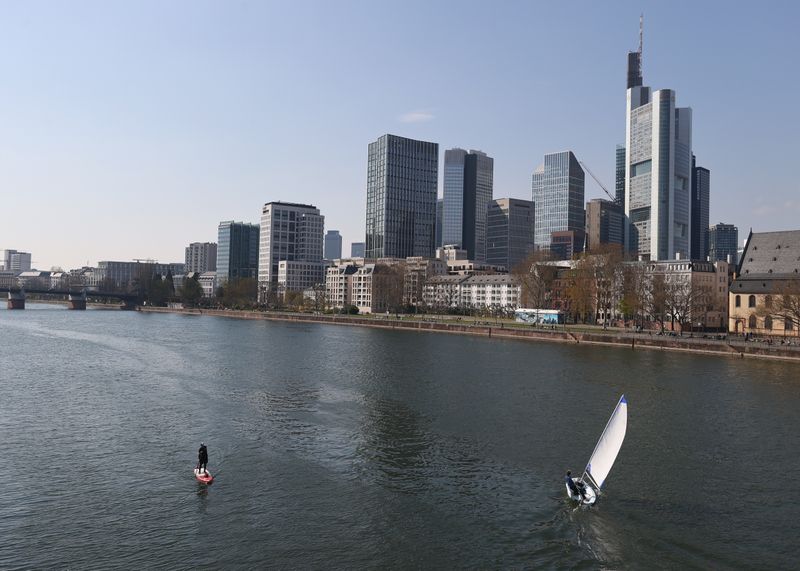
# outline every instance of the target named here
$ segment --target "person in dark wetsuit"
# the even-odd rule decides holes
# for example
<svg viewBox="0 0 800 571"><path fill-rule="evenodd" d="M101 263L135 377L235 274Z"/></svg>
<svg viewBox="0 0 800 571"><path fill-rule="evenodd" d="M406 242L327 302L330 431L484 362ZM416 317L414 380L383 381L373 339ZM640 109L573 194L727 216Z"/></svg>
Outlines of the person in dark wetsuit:
<svg viewBox="0 0 800 571"><path fill-rule="evenodd" d="M202 470L205 473L207 473L206 467L208 462L208 456L207 449L204 443L201 443L200 447L198 451L198 471Z"/></svg>
<svg viewBox="0 0 800 571"><path fill-rule="evenodd" d="M565 481L570 491L573 495L577 495L581 497L581 499L585 499L584 488L585 490L585 485L581 482L574 482L571 476L571 471L567 470L565 477Z"/></svg>

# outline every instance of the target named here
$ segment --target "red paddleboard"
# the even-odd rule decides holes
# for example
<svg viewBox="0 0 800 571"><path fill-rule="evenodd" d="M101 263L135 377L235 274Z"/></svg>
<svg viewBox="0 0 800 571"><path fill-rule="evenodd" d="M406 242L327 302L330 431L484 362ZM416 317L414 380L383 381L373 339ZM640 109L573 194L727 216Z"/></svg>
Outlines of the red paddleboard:
<svg viewBox="0 0 800 571"><path fill-rule="evenodd" d="M209 484L213 483L213 477L210 473L204 470L202 472L197 468L194 469L194 474L197 480L202 483Z"/></svg>

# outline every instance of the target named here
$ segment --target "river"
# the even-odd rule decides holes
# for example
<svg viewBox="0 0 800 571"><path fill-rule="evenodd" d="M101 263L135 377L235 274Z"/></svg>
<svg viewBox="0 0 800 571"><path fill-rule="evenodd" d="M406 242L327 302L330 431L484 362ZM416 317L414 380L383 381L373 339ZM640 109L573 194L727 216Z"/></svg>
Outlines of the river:
<svg viewBox="0 0 800 571"><path fill-rule="evenodd" d="M299 568L303 569L474 568L791 568L796 562L796 530L800 515L792 481L800 469L800 368L797 364L605 347L591 347L352 327L99 310L75 311L32 304L24 311L0 310L0 568ZM596 507L576 510L566 499L562 473L582 470L621 393L629 402L628 435ZM196 483L191 471L201 440L208 444L213 485Z"/></svg>

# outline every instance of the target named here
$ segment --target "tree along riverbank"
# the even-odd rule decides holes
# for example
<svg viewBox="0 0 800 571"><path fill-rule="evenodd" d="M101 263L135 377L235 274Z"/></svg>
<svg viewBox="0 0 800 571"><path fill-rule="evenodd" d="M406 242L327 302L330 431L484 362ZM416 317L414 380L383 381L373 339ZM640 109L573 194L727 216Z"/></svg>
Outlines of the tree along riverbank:
<svg viewBox="0 0 800 571"><path fill-rule="evenodd" d="M208 309L193 309L138 307L138 311L149 313L172 313L246 319L274 320L372 327L387 329L449 333L501 338L579 344L602 345L643 349L691 352L738 358L764 358L800 362L800 347L746 342L740 339L730 340L661 336L648 332L636 333L624 331L597 331L573 330L559 326L554 329L533 328L525 325L513 325L504 323L490 324L484 321L474 324L429 318L421 319L398 318L382 315L358 316Z"/></svg>

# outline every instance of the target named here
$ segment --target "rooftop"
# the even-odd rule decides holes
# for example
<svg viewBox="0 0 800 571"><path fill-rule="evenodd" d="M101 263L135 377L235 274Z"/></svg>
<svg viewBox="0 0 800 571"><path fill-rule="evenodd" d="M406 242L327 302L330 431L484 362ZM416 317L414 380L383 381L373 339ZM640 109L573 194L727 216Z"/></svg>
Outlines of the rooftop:
<svg viewBox="0 0 800 571"><path fill-rule="evenodd" d="M751 232L740 260L740 265L738 273L741 278L763 279L788 278L800 278L800 230L757 233Z"/></svg>

